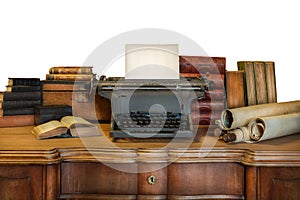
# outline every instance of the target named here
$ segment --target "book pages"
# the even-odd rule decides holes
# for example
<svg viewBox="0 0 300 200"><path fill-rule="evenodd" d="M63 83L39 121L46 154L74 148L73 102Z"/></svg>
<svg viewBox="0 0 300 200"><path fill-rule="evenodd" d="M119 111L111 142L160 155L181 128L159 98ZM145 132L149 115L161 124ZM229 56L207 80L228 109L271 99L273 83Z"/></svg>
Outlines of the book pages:
<svg viewBox="0 0 300 200"><path fill-rule="evenodd" d="M298 113L297 113L282 115L273 116L258 118L251 121L248 125L248 127L250 140L245 140L245 142L251 143L284 136L300 132L300 112Z"/></svg>

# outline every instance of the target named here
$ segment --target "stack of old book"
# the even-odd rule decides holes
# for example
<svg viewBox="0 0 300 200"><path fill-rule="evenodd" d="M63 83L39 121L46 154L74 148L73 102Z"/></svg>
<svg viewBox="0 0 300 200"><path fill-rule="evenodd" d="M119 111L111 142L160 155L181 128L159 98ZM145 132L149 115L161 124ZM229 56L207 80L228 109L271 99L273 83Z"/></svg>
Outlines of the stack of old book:
<svg viewBox="0 0 300 200"><path fill-rule="evenodd" d="M34 110L35 106L41 106L41 93L40 78L9 78L7 87L6 91L1 93L0 97L1 105L1 112L0 127L19 126L34 125Z"/></svg>
<svg viewBox="0 0 300 200"><path fill-rule="evenodd" d="M228 108L239 108L239 107L256 105L260 104L275 103L277 102L276 81L275 72L275 63L272 61L237 61L238 71L226 71L226 86L227 96Z"/></svg>
<svg viewBox="0 0 300 200"><path fill-rule="evenodd" d="M214 124L215 120L219 120L221 112L225 109L226 105L226 96L224 87L226 67L226 57L217 57L195 56L179 56L180 66L180 76L187 78L199 78L201 75L209 80L214 82L213 90L207 92L205 99L196 100L192 102L191 109L191 114L194 125L207 125Z"/></svg>
<svg viewBox="0 0 300 200"><path fill-rule="evenodd" d="M72 113L68 113L65 115L75 115L90 120L94 120L101 121L106 115L110 115L110 107L105 101L103 97L103 99L94 91L96 91L93 85L96 85L96 76L93 72L91 66L58 66L56 67L51 67L49 70L49 74L46 75L46 80L42 80L43 107L48 106L48 110L55 107L68 106L72 108ZM61 109L55 108L54 110L61 112Z"/></svg>

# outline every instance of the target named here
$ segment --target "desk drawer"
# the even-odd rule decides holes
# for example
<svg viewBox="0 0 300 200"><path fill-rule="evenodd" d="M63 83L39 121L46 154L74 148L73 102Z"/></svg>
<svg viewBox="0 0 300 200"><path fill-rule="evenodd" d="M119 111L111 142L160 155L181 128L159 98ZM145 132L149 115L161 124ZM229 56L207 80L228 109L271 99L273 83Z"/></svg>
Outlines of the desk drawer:
<svg viewBox="0 0 300 200"><path fill-rule="evenodd" d="M133 173L128 173L117 170L105 165L101 163L83 163L70 162L66 163L61 163L61 178L60 182L61 186L61 194L103 194L118 195L127 194L125 195L137 194L137 174ZM134 164L123 164L122 169L126 168L135 167Z"/></svg>
<svg viewBox="0 0 300 200"><path fill-rule="evenodd" d="M244 195L244 168L242 165L234 163L174 163L168 166L168 194L175 199L176 196L181 195L199 196L199 198L202 196L210 197L234 198L238 199L242 199Z"/></svg>

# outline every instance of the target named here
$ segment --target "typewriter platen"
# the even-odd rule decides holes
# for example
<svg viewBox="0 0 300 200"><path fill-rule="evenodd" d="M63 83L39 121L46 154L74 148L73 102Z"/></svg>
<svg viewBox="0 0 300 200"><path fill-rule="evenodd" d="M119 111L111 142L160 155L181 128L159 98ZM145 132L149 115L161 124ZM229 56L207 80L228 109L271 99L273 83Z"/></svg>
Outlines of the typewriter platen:
<svg viewBox="0 0 300 200"><path fill-rule="evenodd" d="M122 138L190 138L195 136L191 119L191 102L195 99L201 99L205 98L205 92L212 89L214 84L212 81L208 81L205 77L187 79L155 80L135 80L116 77L108 78L104 76L99 79L97 90L98 94L111 100L112 110L112 116L110 130L110 136L115 140Z"/></svg>

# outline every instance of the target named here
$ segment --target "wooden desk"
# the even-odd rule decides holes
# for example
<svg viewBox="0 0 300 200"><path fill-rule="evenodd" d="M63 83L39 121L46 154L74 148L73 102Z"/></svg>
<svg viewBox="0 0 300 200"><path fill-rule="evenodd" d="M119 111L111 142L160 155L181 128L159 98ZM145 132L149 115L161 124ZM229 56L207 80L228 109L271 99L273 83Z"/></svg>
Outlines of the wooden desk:
<svg viewBox="0 0 300 200"><path fill-rule="evenodd" d="M258 144L242 144L228 145L214 137L202 137L200 142L192 143L188 149L178 148L164 148L167 142L138 142L134 143L126 142L119 142L113 149L104 143L100 146L95 145L87 149L80 138L65 138L41 140L36 140L30 133L32 127L24 127L20 128L0 128L0 199L28 199L32 200L49 199L246 199L300 199L300 134L262 142ZM94 138L87 138L91 141L107 141L105 136ZM102 125L104 131L108 131L108 125ZM128 173L134 169L142 173ZM118 166L129 171L118 171ZM154 169L154 171L146 171L146 169Z"/></svg>

